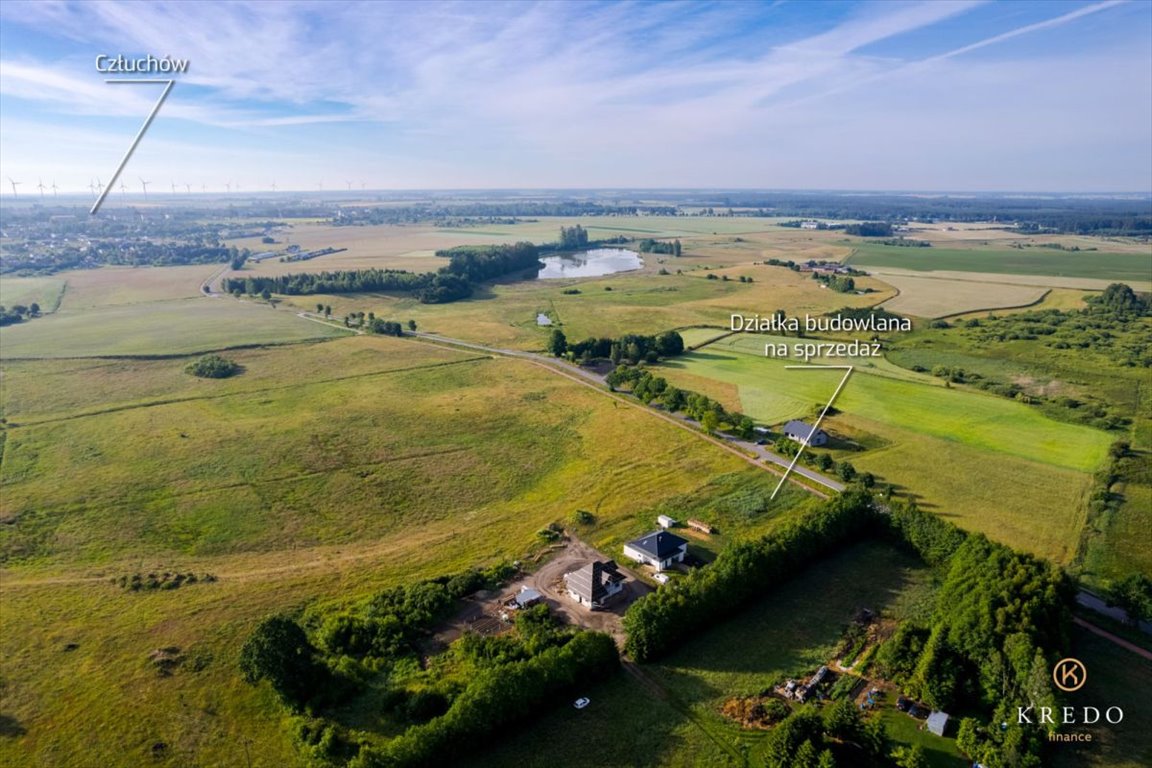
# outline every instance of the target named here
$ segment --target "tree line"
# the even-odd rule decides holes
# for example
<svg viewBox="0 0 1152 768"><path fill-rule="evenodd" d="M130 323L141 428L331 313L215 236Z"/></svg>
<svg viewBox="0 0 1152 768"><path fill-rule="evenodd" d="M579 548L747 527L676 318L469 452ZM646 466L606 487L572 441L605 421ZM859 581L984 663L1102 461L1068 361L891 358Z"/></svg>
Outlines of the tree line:
<svg viewBox="0 0 1152 768"><path fill-rule="evenodd" d="M585 363L605 359L617 364L624 362L634 365L644 362L655 362L662 358L674 357L683 353L685 348L682 336L676 330L654 335L627 334L617 338L602 337L598 338L591 337L579 342L569 343L562 330L554 329L550 334L547 350L551 355Z"/></svg>
<svg viewBox="0 0 1152 768"><path fill-rule="evenodd" d="M606 377L606 382L612 391L625 386L638 399L646 405L657 405L672 413L680 412L699 423L704 432L724 431L746 439L754 436L754 423L751 418L738 412L730 412L719 402L705 395L676 387L645 369L621 365Z"/></svg>
<svg viewBox="0 0 1152 768"><path fill-rule="evenodd" d="M448 258L450 263L436 272L415 273L404 270L380 269L342 270L269 276L249 276L223 279L223 287L226 292L236 294L259 295L265 292L287 295L329 294L375 292L401 292L414 293L422 304L447 303L472 296L474 284L516 271L536 268L539 264L537 247L527 241L510 245L480 246L464 246L437 252L437 256Z"/></svg>

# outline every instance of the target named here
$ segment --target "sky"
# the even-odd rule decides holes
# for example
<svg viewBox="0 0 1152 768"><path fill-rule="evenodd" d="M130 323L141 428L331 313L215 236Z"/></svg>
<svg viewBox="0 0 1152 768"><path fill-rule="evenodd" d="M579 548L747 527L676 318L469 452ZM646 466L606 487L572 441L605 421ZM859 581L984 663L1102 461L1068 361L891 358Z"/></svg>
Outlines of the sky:
<svg viewBox="0 0 1152 768"><path fill-rule="evenodd" d="M7 0L0 5L0 177L21 182L19 194L82 192L109 179L161 92L160 85L107 84L95 64L97 55L166 56L190 61L120 178L132 194L147 180L152 191L232 191L345 189L714 188L1028 192L1152 192L1152 2L1141 0L986 2L967 0L836 2L268 2L83 2Z"/></svg>

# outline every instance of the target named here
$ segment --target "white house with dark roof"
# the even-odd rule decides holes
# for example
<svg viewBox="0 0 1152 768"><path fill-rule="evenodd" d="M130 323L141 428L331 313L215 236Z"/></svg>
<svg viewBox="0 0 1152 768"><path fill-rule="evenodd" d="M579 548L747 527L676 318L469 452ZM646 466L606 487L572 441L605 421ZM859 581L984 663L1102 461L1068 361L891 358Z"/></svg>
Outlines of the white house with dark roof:
<svg viewBox="0 0 1152 768"><path fill-rule="evenodd" d="M625 576L619 572L617 564L610 560L606 562L594 561L577 570L563 575L569 596L578 603L592 609L602 607L609 599L622 591Z"/></svg>
<svg viewBox="0 0 1152 768"><path fill-rule="evenodd" d="M784 426L782 431L785 437L806 446L817 447L827 444L829 437L823 429L815 429L811 426L799 420L791 420Z"/></svg>
<svg viewBox="0 0 1152 768"><path fill-rule="evenodd" d="M658 571L670 568L675 562L683 562L686 556L688 543L685 539L667 531L656 531L628 543L624 547L624 555L639 563L654 566Z"/></svg>

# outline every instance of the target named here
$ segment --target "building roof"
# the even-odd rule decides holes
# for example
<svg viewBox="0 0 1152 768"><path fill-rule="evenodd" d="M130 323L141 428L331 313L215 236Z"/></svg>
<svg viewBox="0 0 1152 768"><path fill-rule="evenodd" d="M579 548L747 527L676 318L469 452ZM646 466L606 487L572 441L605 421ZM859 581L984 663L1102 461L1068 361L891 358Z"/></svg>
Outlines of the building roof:
<svg viewBox="0 0 1152 768"><path fill-rule="evenodd" d="M628 543L628 546L658 560L662 561L677 554L688 543L685 539L666 531L656 531Z"/></svg>
<svg viewBox="0 0 1152 768"><path fill-rule="evenodd" d="M521 587L520 592L516 595L515 599L518 604L522 606L537 600L541 599L542 596L540 592L531 587L525 585Z"/></svg>
<svg viewBox="0 0 1152 768"><path fill-rule="evenodd" d="M589 563L581 568L564 576L568 589L588 603L600 603L606 596L608 583L624 581L624 576L619 573L617 564L612 560L604 562L596 561Z"/></svg>
<svg viewBox="0 0 1152 768"><path fill-rule="evenodd" d="M813 435L814 428L804 422L797 420L791 420L784 426L783 431L786 435L794 435L804 440L809 440ZM824 430L815 430L816 434L822 433Z"/></svg>
<svg viewBox="0 0 1152 768"><path fill-rule="evenodd" d="M926 726L929 731L939 736L943 736L946 725L949 719L949 715L941 711L934 711L928 716Z"/></svg>

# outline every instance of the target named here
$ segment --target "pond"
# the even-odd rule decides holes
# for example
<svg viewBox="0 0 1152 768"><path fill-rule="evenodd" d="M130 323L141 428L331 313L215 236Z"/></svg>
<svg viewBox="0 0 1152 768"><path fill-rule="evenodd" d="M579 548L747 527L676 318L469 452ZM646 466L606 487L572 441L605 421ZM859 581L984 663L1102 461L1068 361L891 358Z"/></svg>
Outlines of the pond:
<svg viewBox="0 0 1152 768"><path fill-rule="evenodd" d="M636 252L630 250L617 248L600 248L571 254L544 257L541 260L545 265L536 276L541 279L549 279L600 276L639 269L644 263Z"/></svg>

